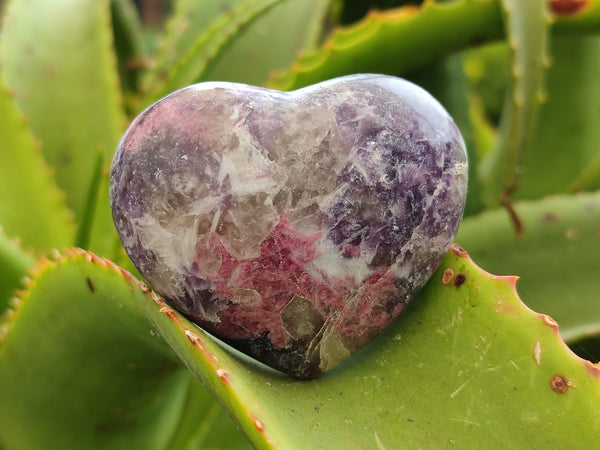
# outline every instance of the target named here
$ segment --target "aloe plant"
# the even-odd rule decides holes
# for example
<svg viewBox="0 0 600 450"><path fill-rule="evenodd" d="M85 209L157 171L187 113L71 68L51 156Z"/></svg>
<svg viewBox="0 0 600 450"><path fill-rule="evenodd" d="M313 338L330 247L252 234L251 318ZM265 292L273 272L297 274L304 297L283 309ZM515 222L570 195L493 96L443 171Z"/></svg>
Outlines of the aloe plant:
<svg viewBox="0 0 600 450"><path fill-rule="evenodd" d="M143 24L131 0L9 0L0 10L0 344L0 449L128 448L171 449L214 448L437 448L443 446L533 448L549 445L561 448L593 448L600 432L597 404L600 400L600 284L598 276L600 239L600 83L600 2L596 0L455 0L375 9L351 24L356 2L281 0L175 1L164 28L156 31ZM390 327L353 357L315 381L296 380L270 370L222 344L180 315L141 281L118 241L108 205L108 167L119 139L132 117L166 93L194 82L219 79L291 90L343 74L375 72L405 77L431 91L453 115L467 141L470 163L468 205L454 245L420 294Z"/></svg>

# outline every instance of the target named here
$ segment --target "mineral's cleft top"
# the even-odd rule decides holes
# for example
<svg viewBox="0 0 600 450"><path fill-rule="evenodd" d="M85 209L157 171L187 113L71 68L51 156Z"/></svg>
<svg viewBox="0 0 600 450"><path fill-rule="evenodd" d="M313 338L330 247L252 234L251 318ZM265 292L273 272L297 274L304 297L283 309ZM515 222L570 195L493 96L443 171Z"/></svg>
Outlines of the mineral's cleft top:
<svg viewBox="0 0 600 450"><path fill-rule="evenodd" d="M452 241L461 218L466 195L467 159L463 141L452 119L429 94L404 80L377 75L356 75L288 93L228 83L204 83L179 90L150 107L135 120L120 143L111 171L111 199L113 216L123 244L142 275L172 305L213 334L263 362L298 377L313 377L335 366L364 345L391 322L435 270Z"/></svg>

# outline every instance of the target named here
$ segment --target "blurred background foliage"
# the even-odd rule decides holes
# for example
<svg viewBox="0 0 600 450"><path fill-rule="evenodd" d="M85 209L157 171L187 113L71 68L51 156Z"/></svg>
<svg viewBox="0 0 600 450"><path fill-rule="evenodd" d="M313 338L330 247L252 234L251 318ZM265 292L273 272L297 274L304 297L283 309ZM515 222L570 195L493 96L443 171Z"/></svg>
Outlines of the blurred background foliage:
<svg viewBox="0 0 600 450"><path fill-rule="evenodd" d="M341 442L361 448L438 447L457 442L467 446L527 448L550 441L562 448L593 447L599 424L597 365L600 349L600 0L451 0L445 1L339 0L0 0L0 387L0 448L161 448L339 448ZM470 163L468 203L456 240L487 273L519 276L518 296L541 316L529 312L514 295L514 279L491 276L450 252L444 265L469 274L468 288L448 293L435 276L403 316L361 353L320 380L303 384L276 375L224 349L167 306L134 278L136 271L122 249L110 217L107 189L110 161L119 138L135 115L171 90L199 81L226 80L290 90L347 73L376 72L405 77L431 91L454 117L467 143ZM555 319L566 345L586 360L579 360L557 339Z"/></svg>

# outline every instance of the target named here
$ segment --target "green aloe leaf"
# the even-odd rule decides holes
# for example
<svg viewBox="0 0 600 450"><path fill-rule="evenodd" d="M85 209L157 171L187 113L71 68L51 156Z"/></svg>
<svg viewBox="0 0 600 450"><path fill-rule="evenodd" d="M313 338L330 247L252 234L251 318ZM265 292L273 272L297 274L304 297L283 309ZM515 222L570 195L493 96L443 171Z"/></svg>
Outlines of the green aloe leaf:
<svg viewBox="0 0 600 450"><path fill-rule="evenodd" d="M72 215L65 203L64 195L58 188L50 170L44 162L39 143L33 137L26 120L17 108L13 96L8 93L0 81L0 175L0 225L7 236L18 237L25 248L41 252L46 251L57 246L65 246L73 243L75 227Z"/></svg>
<svg viewBox="0 0 600 450"><path fill-rule="evenodd" d="M588 190L596 190L600 188L600 152L587 164L569 186L566 192L576 192Z"/></svg>
<svg viewBox="0 0 600 450"><path fill-rule="evenodd" d="M234 426L231 418L209 391L204 388L198 381L190 376L185 405L180 415L181 419L177 429L173 434L173 439L168 447L169 450L227 449L237 450L252 449L251 444L239 429Z"/></svg>
<svg viewBox="0 0 600 450"><path fill-rule="evenodd" d="M487 200L488 204L494 204L502 194L501 201L508 202L508 198L517 187L526 150L531 146L531 139L539 108L546 98L544 83L546 72L550 64L548 53L550 18L545 0L532 0L525 2L517 0L503 0L507 39L510 51L511 67L511 74L508 93L501 121L499 146L491 155L482 171L488 187Z"/></svg>
<svg viewBox="0 0 600 450"><path fill-rule="evenodd" d="M265 435L255 443L258 447L303 448L395 448L400 446L438 448L453 444L467 448L508 446L512 448L529 448L543 445L549 441L563 447L592 445L599 430L595 417L595 402L600 394L597 373L590 363L575 358L558 338L552 320L527 310L520 302L514 291L514 278L499 278L484 273L459 251L450 253L425 289L403 315L371 345L334 371L315 381L303 382L281 377L261 369L248 367L251 376L241 376L238 363L220 358L224 388L231 387L250 409L256 429ZM575 436L564 423L579 416L581 432ZM569 387L566 392L558 393L564 380Z"/></svg>
<svg viewBox="0 0 600 450"><path fill-rule="evenodd" d="M168 26L166 36L155 67L150 71L146 83L147 94L142 104L145 106L175 90L190 84L201 79L211 65L227 45L239 35L243 29L282 0L243 0L231 5L227 2L206 3L208 10L198 7L197 2L186 0L180 0L177 10Z"/></svg>
<svg viewBox="0 0 600 450"><path fill-rule="evenodd" d="M125 97L133 96L139 89L140 77L142 71L147 63L147 55L144 30L133 0L110 0L113 34L120 78Z"/></svg>
<svg viewBox="0 0 600 450"><path fill-rule="evenodd" d="M600 38L596 36L578 37L554 37L552 44L552 63L547 78L547 102L541 105L536 126L532 131L531 144L523 160L522 176L515 198L539 198L546 195L563 193L568 190L591 189L600 187L598 180L600 173L597 168L593 177L588 177L591 183L579 183L575 181L581 172L589 171L594 159L600 157L600 111L598 107L600 103L600 60L597 56L600 51Z"/></svg>
<svg viewBox="0 0 600 450"><path fill-rule="evenodd" d="M187 377L177 367L175 355L216 396L257 448L351 448L442 447L452 444L468 447L536 448L550 442L561 448L592 447L600 431L596 406L600 400L599 369L573 355L558 337L555 322L524 307L515 293L515 277L494 277L475 266L460 247L454 246L411 306L376 340L339 367L313 382L291 379L254 362L221 345L166 305L161 299L111 263L79 250L40 269L22 296L0 352L0 441L8 448L36 448L49 442L57 448L122 448L163 448L174 441L175 421L186 408ZM22 425L27 424L29 433L22 433Z"/></svg>
<svg viewBox="0 0 600 450"><path fill-rule="evenodd" d="M255 85L265 85L271 73L283 70L290 65L300 52L314 50L320 42L326 22L326 16L330 7L331 0L312 0L292 1L288 0L280 3L257 19L252 25L243 30L241 34L220 56L208 70L203 78L207 80L219 80L245 83ZM243 61L243 70L240 70L240 61Z"/></svg>
<svg viewBox="0 0 600 450"><path fill-rule="evenodd" d="M13 312L0 327L5 333L3 344L0 348L0 445L7 449L107 449L169 449L186 417L181 416L190 409L186 407L190 378L166 343L165 338L149 318L148 311L158 316L163 315L147 289L142 290L134 279L113 264L83 251L72 250L66 258L55 255L59 262L45 260L35 271ZM213 415L214 401L208 398L204 409L202 404L195 404L200 426L207 411ZM232 434L231 422L227 433Z"/></svg>
<svg viewBox="0 0 600 450"><path fill-rule="evenodd" d="M501 0L457 0L449 2L424 1L420 6L411 5L379 11L373 11L357 24L338 28L318 50L300 55L290 68L271 77L270 87L283 90L292 90L334 77L361 72L374 72L404 75L441 57L482 43L499 39L504 36ZM555 15L557 34L587 34L600 30L600 3L596 0L590 2L575 15ZM513 2L517 8L527 8L529 3L540 4L541 0L529 2Z"/></svg>
<svg viewBox="0 0 600 450"><path fill-rule="evenodd" d="M523 234L517 239L506 211L496 210L463 220L456 238L482 266L498 274L519 274L520 292L525 303L534 309L551 315L561 326L561 335L569 341L573 338L600 328L600 304L597 299L600 288L600 279L597 274L600 245L600 192L589 194L557 196L542 200L516 203L514 208L523 225Z"/></svg>
<svg viewBox="0 0 600 450"><path fill-rule="evenodd" d="M141 77L148 64L148 51L145 31L135 4L133 0L110 0L110 6L114 44L124 101L127 112L131 112L132 104L139 93Z"/></svg>
<svg viewBox="0 0 600 450"><path fill-rule="evenodd" d="M94 172L90 181L90 191L84 212L81 218L75 244L77 246L107 257L120 264L137 274L136 270L125 253L115 228L110 207L109 188L109 171L102 153L97 153L96 158Z"/></svg>
<svg viewBox="0 0 600 450"><path fill-rule="evenodd" d="M41 140L43 153L49 165L55 169L57 182L66 193L67 203L78 219L83 215L90 193L90 185L95 169L96 155L100 151L106 155L105 161L109 161L124 127L124 123L110 21L110 5L108 0L12 0L7 4L0 33L0 62L5 83L14 93L18 105L29 118L33 134Z"/></svg>
<svg viewBox="0 0 600 450"><path fill-rule="evenodd" d="M143 87L145 91L157 90L168 76L170 71L198 46L198 42L207 38L203 35L208 32L210 25L217 22L235 6L241 4L245 0L217 0L199 3L192 0L178 0L174 2L174 9L164 28L164 33L159 43L153 66L145 75L143 81Z"/></svg>
<svg viewBox="0 0 600 450"><path fill-rule="evenodd" d="M508 46L505 41L499 41L468 50L464 53L464 71L469 83L469 94L477 101L490 122L495 125L499 122L505 100L509 76L509 55Z"/></svg>
<svg viewBox="0 0 600 450"><path fill-rule="evenodd" d="M503 31L499 2L483 0L460 0L451 2L425 2L419 7L413 5L380 11L373 11L357 24L338 29L318 50L301 55L289 70L271 78L270 86L283 90L295 89L327 79L358 72L404 74L451 52L466 48L475 41L479 42L501 38Z"/></svg>
<svg viewBox="0 0 600 450"><path fill-rule="evenodd" d="M27 273L28 269L34 265L35 261L34 257L20 248L19 243L14 240L9 239L0 227L0 317L7 310L14 295L14 291L21 286L21 282Z"/></svg>

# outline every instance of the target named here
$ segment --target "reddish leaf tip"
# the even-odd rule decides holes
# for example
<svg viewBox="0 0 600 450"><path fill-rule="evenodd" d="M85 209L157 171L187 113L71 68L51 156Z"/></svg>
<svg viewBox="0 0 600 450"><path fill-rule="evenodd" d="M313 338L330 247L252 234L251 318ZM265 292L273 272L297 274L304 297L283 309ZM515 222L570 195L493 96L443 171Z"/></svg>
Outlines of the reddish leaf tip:
<svg viewBox="0 0 600 450"><path fill-rule="evenodd" d="M588 372L595 377L600 380L600 363L595 363L595 364L590 361L585 359L581 359L585 366Z"/></svg>
<svg viewBox="0 0 600 450"><path fill-rule="evenodd" d="M556 14L562 16L569 16L577 14L582 12L585 7L589 4L589 0L550 0L549 3L551 10Z"/></svg>
<svg viewBox="0 0 600 450"><path fill-rule="evenodd" d="M454 242L451 246L451 249L457 256L462 257L468 257L468 252L465 250L459 245L455 243Z"/></svg>
<svg viewBox="0 0 600 450"><path fill-rule="evenodd" d="M252 415L251 414L251 418L254 425L257 430L262 434L264 434L265 430L264 424L256 417Z"/></svg>
<svg viewBox="0 0 600 450"><path fill-rule="evenodd" d="M229 384L229 376L226 370L222 368L218 368L216 371L217 376L226 384Z"/></svg>
<svg viewBox="0 0 600 450"><path fill-rule="evenodd" d="M539 315L545 324L553 328L558 328L558 323L553 319L549 316L545 314L539 314Z"/></svg>

